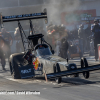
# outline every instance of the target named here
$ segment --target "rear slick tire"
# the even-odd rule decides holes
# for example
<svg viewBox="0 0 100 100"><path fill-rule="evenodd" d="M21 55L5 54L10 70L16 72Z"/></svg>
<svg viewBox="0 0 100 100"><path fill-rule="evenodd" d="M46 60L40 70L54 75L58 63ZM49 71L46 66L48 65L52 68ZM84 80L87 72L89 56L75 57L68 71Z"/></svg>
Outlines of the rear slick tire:
<svg viewBox="0 0 100 100"><path fill-rule="evenodd" d="M89 71L87 71L83 73L84 76L87 80L89 77ZM88 63L85 57L84 60L85 67L88 67Z"/></svg>
<svg viewBox="0 0 100 100"><path fill-rule="evenodd" d="M17 63L13 62L15 64L12 66L11 62L9 62L11 75L12 75L13 79L21 79L21 78L18 67L19 67Z"/></svg>

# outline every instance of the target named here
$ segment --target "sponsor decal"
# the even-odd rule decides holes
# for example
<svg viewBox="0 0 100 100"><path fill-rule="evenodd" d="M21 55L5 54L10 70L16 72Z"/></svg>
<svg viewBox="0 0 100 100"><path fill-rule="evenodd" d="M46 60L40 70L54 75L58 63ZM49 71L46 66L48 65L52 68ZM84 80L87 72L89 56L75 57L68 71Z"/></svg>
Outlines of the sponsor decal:
<svg viewBox="0 0 100 100"><path fill-rule="evenodd" d="M31 69L26 69L28 70L21 70L22 75L23 74L30 73L31 71Z"/></svg>
<svg viewBox="0 0 100 100"><path fill-rule="evenodd" d="M7 19L18 18L29 17L38 16L45 15L42 13L35 13L31 14L27 14L17 15L7 16L3 16L3 19Z"/></svg>
<svg viewBox="0 0 100 100"><path fill-rule="evenodd" d="M36 71L38 68L39 62L39 58L35 58L37 59L33 62L34 68Z"/></svg>
<svg viewBox="0 0 100 100"><path fill-rule="evenodd" d="M75 69L75 66L71 66L71 69Z"/></svg>
<svg viewBox="0 0 100 100"><path fill-rule="evenodd" d="M20 74L22 79L25 78L31 77L34 76L34 71L33 73L32 65L30 65L32 66L28 65L24 67L19 67Z"/></svg>
<svg viewBox="0 0 100 100"><path fill-rule="evenodd" d="M42 75L42 71L35 71L35 74L40 75Z"/></svg>

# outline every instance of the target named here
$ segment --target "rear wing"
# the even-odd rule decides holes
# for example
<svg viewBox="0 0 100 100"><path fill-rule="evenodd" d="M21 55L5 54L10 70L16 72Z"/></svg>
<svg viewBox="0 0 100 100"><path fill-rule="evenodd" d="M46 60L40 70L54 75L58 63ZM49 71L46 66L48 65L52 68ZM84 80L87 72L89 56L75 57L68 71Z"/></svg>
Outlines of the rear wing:
<svg viewBox="0 0 100 100"><path fill-rule="evenodd" d="M24 14L20 15L16 15L6 16L2 16L0 12L0 25L4 24L2 23L5 22L17 21L24 20L36 19L40 19L44 18L45 19L45 23L47 23L48 22L47 17L47 12L46 8L42 11L44 12L38 13Z"/></svg>
<svg viewBox="0 0 100 100"><path fill-rule="evenodd" d="M3 22L7 22L18 21L18 25L20 33L21 38L22 40L24 51L26 51L26 47L25 43L28 43L28 48L33 48L33 46L28 39L22 27L20 21L23 20L29 20L30 21L30 25L29 34L30 36L30 31L32 34L33 35L34 35L34 29L31 19L45 19L45 21L46 25L48 21L47 16L47 12L46 8L42 11L44 12L38 13L24 14L20 15L16 15L6 16L2 16L0 13L0 25L2 29L3 25ZM36 40L34 43L35 44L39 43L37 41L37 39L34 40ZM33 38L33 36L29 37L29 39L32 38ZM36 35L35 37L36 38ZM24 39L25 38L27 39Z"/></svg>

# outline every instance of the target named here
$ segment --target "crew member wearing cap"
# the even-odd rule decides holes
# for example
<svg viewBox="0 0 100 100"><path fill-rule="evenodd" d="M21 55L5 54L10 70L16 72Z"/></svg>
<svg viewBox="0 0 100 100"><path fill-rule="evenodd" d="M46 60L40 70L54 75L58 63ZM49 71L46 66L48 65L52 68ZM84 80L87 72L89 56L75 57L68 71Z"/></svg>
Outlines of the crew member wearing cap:
<svg viewBox="0 0 100 100"><path fill-rule="evenodd" d="M91 30L94 34L94 43L95 55L95 59L97 62L98 58L98 52L97 45L100 44L100 25L98 24L99 22L99 20L97 19L94 20L94 24L91 29Z"/></svg>

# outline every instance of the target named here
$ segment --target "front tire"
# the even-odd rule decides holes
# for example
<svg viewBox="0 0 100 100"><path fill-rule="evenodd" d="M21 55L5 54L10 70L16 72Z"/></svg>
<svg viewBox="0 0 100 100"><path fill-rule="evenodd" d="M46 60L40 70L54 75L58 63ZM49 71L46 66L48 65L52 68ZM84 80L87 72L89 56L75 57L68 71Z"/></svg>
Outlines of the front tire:
<svg viewBox="0 0 100 100"><path fill-rule="evenodd" d="M55 64L57 65L54 65L54 73L61 72L59 64ZM60 77L56 77L55 79L56 83L60 84L62 82L62 78Z"/></svg>
<svg viewBox="0 0 100 100"><path fill-rule="evenodd" d="M59 78L55 78L56 83L60 84L62 82L62 78L60 76Z"/></svg>
<svg viewBox="0 0 100 100"><path fill-rule="evenodd" d="M88 67L88 63L85 57L84 60L82 57L81 62L81 68ZM87 71L83 72L83 74L84 78L88 79L89 77L89 71Z"/></svg>

